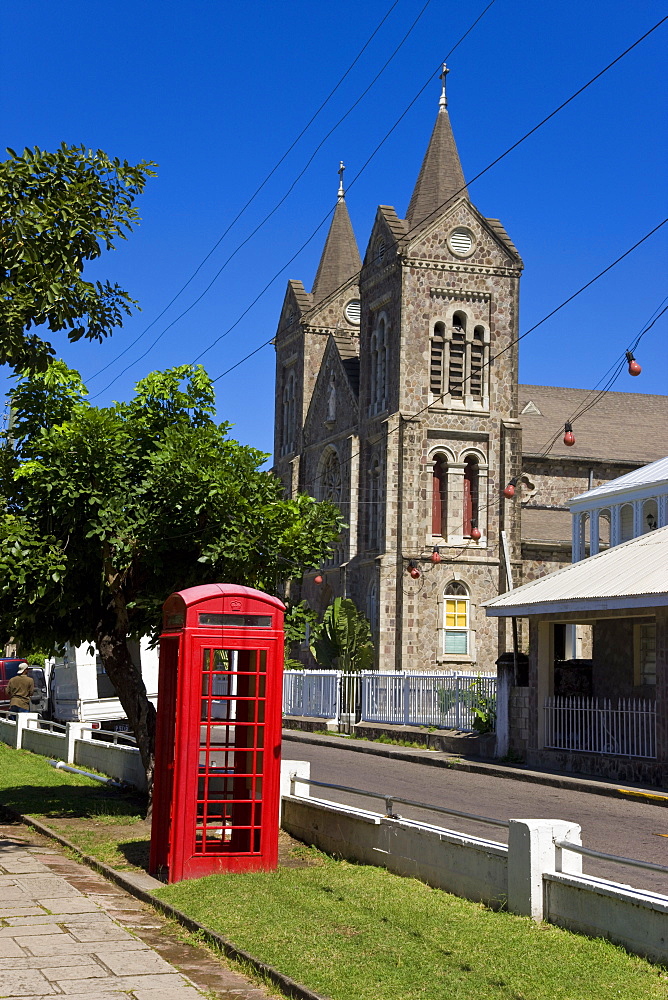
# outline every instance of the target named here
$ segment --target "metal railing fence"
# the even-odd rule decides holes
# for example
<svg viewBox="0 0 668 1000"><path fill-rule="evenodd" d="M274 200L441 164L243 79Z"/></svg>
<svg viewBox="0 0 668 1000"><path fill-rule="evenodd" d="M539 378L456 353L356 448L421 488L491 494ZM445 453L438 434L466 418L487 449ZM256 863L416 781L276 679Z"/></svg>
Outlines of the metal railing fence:
<svg viewBox="0 0 668 1000"><path fill-rule="evenodd" d="M290 794L295 795L294 788L296 784L303 784L313 787L326 788L364 797L383 800L385 804L385 817L396 819L403 818L394 811L394 806L398 804L481 823L487 825L495 826L507 829L509 826L509 822L436 805L426 803L380 792L374 792L337 784L324 782L300 776L293 772L290 776Z"/></svg>
<svg viewBox="0 0 668 1000"><path fill-rule="evenodd" d="M493 720L496 707L496 675L413 672L380 672L346 673L331 671L298 671L284 671L283 710L285 715L328 720L344 732L350 732L357 722L371 722L405 726L429 726L473 731L478 713L483 712Z"/></svg>
<svg viewBox="0 0 668 1000"><path fill-rule="evenodd" d="M652 871L663 874L668 874L668 867L653 863L605 853L584 847L581 845L564 840L554 840L555 846L561 849L571 851L582 856L608 861L622 865L639 868Z"/></svg>
<svg viewBox="0 0 668 1000"><path fill-rule="evenodd" d="M656 702L646 699L621 698L615 701L611 699L599 699L583 696L554 696L544 699L545 748L648 758L656 758Z"/></svg>

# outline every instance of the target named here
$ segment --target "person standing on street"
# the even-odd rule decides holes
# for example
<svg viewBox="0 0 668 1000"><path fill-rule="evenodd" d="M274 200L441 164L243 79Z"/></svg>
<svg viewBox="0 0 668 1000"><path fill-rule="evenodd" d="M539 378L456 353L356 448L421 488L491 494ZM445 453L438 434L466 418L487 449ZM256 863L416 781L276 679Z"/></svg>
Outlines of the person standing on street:
<svg viewBox="0 0 668 1000"><path fill-rule="evenodd" d="M19 666L17 674L9 680L7 687L8 694L10 699L9 708L10 712L17 713L26 713L30 711L30 700L35 688L34 681L29 674L30 668L28 662L22 662Z"/></svg>

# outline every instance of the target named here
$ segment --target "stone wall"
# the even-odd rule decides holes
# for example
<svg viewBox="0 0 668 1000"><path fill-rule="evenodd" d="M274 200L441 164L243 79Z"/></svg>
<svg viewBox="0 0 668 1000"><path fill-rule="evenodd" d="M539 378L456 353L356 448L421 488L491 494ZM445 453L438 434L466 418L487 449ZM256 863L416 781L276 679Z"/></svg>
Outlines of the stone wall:
<svg viewBox="0 0 668 1000"><path fill-rule="evenodd" d="M530 729L530 704L529 687L511 687L510 702L510 735L509 746L510 752L524 760L529 745Z"/></svg>

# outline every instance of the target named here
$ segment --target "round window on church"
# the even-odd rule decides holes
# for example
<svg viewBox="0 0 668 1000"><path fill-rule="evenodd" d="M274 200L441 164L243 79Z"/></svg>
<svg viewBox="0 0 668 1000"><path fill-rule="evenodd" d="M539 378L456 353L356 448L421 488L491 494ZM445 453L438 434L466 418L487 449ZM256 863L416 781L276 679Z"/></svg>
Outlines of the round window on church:
<svg viewBox="0 0 668 1000"><path fill-rule="evenodd" d="M475 243L473 234L468 228L458 227L449 234L448 243L451 250L457 256L465 257L471 254L475 248Z"/></svg>
<svg viewBox="0 0 668 1000"><path fill-rule="evenodd" d="M354 325L359 325L360 321L360 299L351 299L346 305L344 311L345 316L348 322Z"/></svg>

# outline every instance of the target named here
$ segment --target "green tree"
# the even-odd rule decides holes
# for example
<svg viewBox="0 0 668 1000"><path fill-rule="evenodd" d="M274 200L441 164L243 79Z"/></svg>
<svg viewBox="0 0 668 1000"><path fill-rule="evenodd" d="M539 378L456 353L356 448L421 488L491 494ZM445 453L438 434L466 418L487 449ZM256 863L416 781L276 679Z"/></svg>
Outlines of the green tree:
<svg viewBox="0 0 668 1000"><path fill-rule="evenodd" d="M351 599L338 597L326 608L320 629L311 646L311 651L320 666L330 669L338 669L345 672L368 670L373 668L374 658L374 649L369 622L359 611Z"/></svg>
<svg viewBox="0 0 668 1000"><path fill-rule="evenodd" d="M0 519L0 638L10 635L27 646L94 640L138 741L150 785L153 763L155 712L128 651L127 639L158 632L161 605L171 592L198 584L218 581L245 584L274 593L284 577L317 566L342 528L338 508L303 495L283 500L281 482L260 468L267 456L228 437L229 424L213 421L214 388L201 366L181 366L162 373L156 372L139 382L133 400L105 408L91 407L79 375L56 361L45 372L22 378L10 396L16 416L12 444L6 440L0 470L0 492L6 499Z"/></svg>
<svg viewBox="0 0 668 1000"><path fill-rule="evenodd" d="M100 257L103 248L109 250L140 220L132 202L143 191L147 178L154 176L153 163L144 161L134 166L99 151L63 144L54 152L26 148L21 156L9 148L10 159L0 163L0 364L6 363L18 370L45 370L54 351L49 341L27 331L44 325L51 334L65 330L71 342L84 338L102 341L136 304L116 283L86 281L81 277L85 262Z"/></svg>

